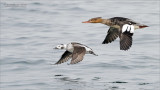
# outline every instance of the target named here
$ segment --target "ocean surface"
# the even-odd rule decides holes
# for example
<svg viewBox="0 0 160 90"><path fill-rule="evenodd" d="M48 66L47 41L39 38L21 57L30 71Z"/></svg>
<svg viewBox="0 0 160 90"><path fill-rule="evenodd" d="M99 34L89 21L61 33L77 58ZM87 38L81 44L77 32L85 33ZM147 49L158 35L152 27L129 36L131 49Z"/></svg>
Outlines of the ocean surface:
<svg viewBox="0 0 160 90"><path fill-rule="evenodd" d="M160 33L159 29L160 17L159 19L160 11L160 0L1 0L0 5L1 5L0 28L0 51L1 49L0 58L0 90L160 90ZM121 51L119 48L119 38L110 44L101 44L105 37L109 27L102 24L85 24L81 22L96 17L110 18L115 17L126 17L142 24L148 25L150 27L136 30L133 36L133 44L129 51ZM58 65L52 65L57 62L65 50L56 50L52 48L59 44L66 44L71 42L78 42L86 45L92 48L99 56L89 55L85 55L83 61L74 65L67 65L71 61Z"/></svg>

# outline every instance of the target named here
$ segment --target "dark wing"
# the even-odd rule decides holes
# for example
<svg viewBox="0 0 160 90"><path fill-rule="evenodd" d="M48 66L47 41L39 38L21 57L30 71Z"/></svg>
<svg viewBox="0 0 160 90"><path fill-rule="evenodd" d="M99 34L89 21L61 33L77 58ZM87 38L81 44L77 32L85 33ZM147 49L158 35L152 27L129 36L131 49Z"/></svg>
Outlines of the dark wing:
<svg viewBox="0 0 160 90"><path fill-rule="evenodd" d="M131 47L132 43L132 39L133 33L131 33L126 31L120 34L120 50L127 50Z"/></svg>
<svg viewBox="0 0 160 90"><path fill-rule="evenodd" d="M72 53L68 51L65 51L63 55L61 57L59 61L54 64L59 64L63 63L67 61L72 57Z"/></svg>
<svg viewBox="0 0 160 90"><path fill-rule="evenodd" d="M86 49L83 47L75 46L74 49L72 56L72 59L70 64L75 64L83 60L83 58L86 52Z"/></svg>
<svg viewBox="0 0 160 90"><path fill-rule="evenodd" d="M107 35L102 43L102 44L106 44L110 43L116 39L118 37L119 33L118 29L116 28L110 27L108 31Z"/></svg>

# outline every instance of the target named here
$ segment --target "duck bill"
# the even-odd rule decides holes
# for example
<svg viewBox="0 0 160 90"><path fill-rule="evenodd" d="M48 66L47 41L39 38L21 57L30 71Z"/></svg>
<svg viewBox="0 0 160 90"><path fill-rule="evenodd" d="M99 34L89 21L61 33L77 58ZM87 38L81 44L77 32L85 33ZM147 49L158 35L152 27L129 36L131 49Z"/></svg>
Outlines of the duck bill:
<svg viewBox="0 0 160 90"><path fill-rule="evenodd" d="M58 49L56 46L54 49Z"/></svg>
<svg viewBox="0 0 160 90"><path fill-rule="evenodd" d="M90 23L90 21L83 21L85 22L81 22L84 23Z"/></svg>

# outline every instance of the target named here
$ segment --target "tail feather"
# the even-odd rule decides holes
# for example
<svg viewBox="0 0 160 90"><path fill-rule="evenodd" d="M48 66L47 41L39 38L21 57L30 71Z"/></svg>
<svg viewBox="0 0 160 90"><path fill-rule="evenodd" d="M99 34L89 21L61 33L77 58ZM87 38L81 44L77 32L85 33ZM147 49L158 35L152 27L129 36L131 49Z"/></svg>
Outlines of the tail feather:
<svg viewBox="0 0 160 90"><path fill-rule="evenodd" d="M89 51L89 53L94 55L97 56L99 56L92 51Z"/></svg>
<svg viewBox="0 0 160 90"><path fill-rule="evenodd" d="M98 56L98 54L95 54L93 51L93 55Z"/></svg>

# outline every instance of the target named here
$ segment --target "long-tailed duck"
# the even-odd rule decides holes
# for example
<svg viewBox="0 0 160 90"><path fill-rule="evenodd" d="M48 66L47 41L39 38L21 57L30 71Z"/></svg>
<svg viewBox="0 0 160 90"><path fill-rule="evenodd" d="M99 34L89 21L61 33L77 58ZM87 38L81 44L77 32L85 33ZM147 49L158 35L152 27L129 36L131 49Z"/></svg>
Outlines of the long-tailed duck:
<svg viewBox="0 0 160 90"><path fill-rule="evenodd" d="M87 54L92 54L96 56L97 56L99 55L95 54L91 48L85 45L79 43L73 42L72 42L68 44L64 44L58 45L54 48L57 49L65 49L66 50L61 57L59 61L54 64L59 64L63 63L67 61L71 58L73 59L71 61L70 64L75 64L83 60L84 55Z"/></svg>
<svg viewBox="0 0 160 90"><path fill-rule="evenodd" d="M97 18L92 18L87 21L81 23L100 23L110 26L109 31L108 29L107 35L102 43L102 44L106 44L110 43L116 39L118 36L120 39L120 50L127 50L131 47L132 43L132 37L135 29L139 29L144 28L149 26L141 24L140 24L131 20L131 19L126 18L122 17L115 17L108 19L103 19L100 17L95 17Z"/></svg>

